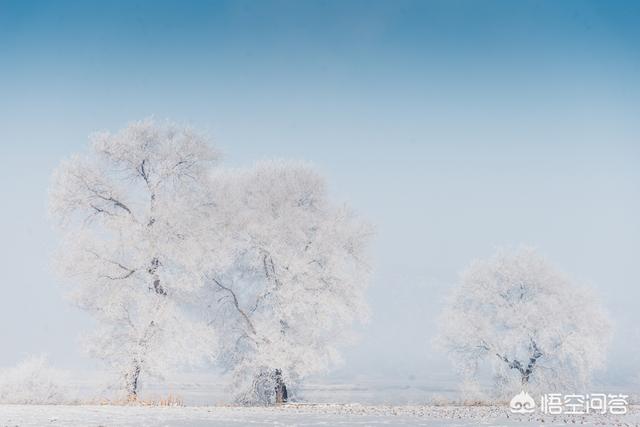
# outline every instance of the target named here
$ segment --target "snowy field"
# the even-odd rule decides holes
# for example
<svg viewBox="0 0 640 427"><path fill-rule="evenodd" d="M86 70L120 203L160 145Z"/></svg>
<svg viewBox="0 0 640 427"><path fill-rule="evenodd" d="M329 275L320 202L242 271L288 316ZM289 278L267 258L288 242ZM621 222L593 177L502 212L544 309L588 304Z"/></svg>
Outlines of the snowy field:
<svg viewBox="0 0 640 427"><path fill-rule="evenodd" d="M640 427L640 405L631 406L629 414L622 416L542 416L538 414L527 416L511 414L506 406L457 406L432 403L452 401L456 398L455 386L449 377L444 376L412 381L400 381L396 384L362 378L352 382L338 381L311 382L301 389L298 398L302 403L292 403L279 407L235 407L225 403L228 393L214 374L182 374L161 383L147 384L143 398L156 399L171 394L180 398L186 406L174 407L87 405L0 405L0 427L31 426L176 426L264 426L268 425L333 426L402 426L406 425L429 426L555 426L573 425L594 426L629 426ZM84 382L76 378L70 384L71 388L80 391L76 398L83 402L100 400L99 395L108 397L109 391L105 389L92 395L98 388L96 378L89 380L87 375ZM617 387L607 391L633 394L631 389Z"/></svg>
<svg viewBox="0 0 640 427"><path fill-rule="evenodd" d="M401 406L321 405L288 405L283 407L263 408L216 407L149 407L42 405L0 405L0 426L174 426L245 426L289 425L312 426L320 425L329 426L401 426L405 425L440 426L552 426L574 425L597 426L640 426L640 407L632 407L629 414L622 416L513 416L505 407Z"/></svg>
<svg viewBox="0 0 640 427"><path fill-rule="evenodd" d="M0 427L43 426L176 426L264 426L268 425L333 426L393 426L414 425L421 426L553 426L574 425L597 426L629 426L640 427L640 405L631 406L630 413L624 416L541 416L537 414L525 416L511 414L506 406L456 406L449 404L459 398L453 378L443 375L393 382L365 377L310 381L295 393L294 399L298 402L279 407L239 407L228 404L229 393L216 373L181 373L157 383L150 382L144 387L143 399L157 400L170 395L177 397L185 406L172 407L96 405L109 396L113 396L113 390L98 385L109 378L108 374L93 372L68 378L69 391L66 402L76 402L76 404L54 405L16 405L0 404ZM623 392L634 395L635 386L626 388L620 386L601 390L608 392ZM77 402L94 402L94 404L77 404ZM635 395L631 402L638 403Z"/></svg>

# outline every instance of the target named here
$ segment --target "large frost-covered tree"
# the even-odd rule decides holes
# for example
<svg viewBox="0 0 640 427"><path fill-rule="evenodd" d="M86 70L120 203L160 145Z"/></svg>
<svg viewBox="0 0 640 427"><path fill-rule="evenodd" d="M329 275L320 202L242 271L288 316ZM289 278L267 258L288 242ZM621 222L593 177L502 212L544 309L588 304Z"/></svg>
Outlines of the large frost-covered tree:
<svg viewBox="0 0 640 427"><path fill-rule="evenodd" d="M502 250L490 259L473 262L461 276L461 283L453 292L441 316L439 341L448 352L455 364L467 378L473 378L483 368L483 361L490 368L496 382L496 393L506 395L522 387L544 391L559 390L576 392L588 384L592 372L603 365L609 339L610 325L597 300L588 289L573 284L568 277L558 271L543 257L530 248L520 248L511 252Z"/></svg>
<svg viewBox="0 0 640 427"><path fill-rule="evenodd" d="M88 341L89 351L120 372L123 387L130 399L136 399L143 375L161 376L172 365L197 362L210 353L214 334L211 328L197 317L187 304L196 290L204 284L201 269L204 256L208 256L204 239L209 207L205 198L211 166L218 154L208 146L205 138L189 129L172 124L145 120L130 125L118 133L100 133L93 135L89 153L74 156L60 165L54 174L50 195L50 211L65 235L55 260L66 281L72 284L70 293L74 301L96 319L97 329Z"/></svg>
<svg viewBox="0 0 640 427"><path fill-rule="evenodd" d="M307 375L325 370L339 360L338 346L352 338L351 324L365 319L367 312L364 293L368 280L366 249L371 230L346 207L334 206L328 199L323 179L309 167L298 163L264 162L251 169L220 172L213 178L213 205L218 219L213 228L219 235L210 239L214 244L226 246L229 256L225 269L219 269L220 262L210 270L207 278L208 302L211 313L211 321L220 332L220 361L233 375L236 400L242 403L271 403L287 401L287 389Z"/></svg>

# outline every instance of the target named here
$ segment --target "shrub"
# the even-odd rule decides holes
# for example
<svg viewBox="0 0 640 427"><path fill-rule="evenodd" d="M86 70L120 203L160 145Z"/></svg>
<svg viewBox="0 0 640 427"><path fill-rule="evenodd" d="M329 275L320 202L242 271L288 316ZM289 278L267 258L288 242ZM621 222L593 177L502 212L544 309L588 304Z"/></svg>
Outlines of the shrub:
<svg viewBox="0 0 640 427"><path fill-rule="evenodd" d="M63 403L68 399L66 389L65 379L66 375L61 371L50 367L45 356L30 356L14 367L0 370L0 402L16 404L56 404Z"/></svg>

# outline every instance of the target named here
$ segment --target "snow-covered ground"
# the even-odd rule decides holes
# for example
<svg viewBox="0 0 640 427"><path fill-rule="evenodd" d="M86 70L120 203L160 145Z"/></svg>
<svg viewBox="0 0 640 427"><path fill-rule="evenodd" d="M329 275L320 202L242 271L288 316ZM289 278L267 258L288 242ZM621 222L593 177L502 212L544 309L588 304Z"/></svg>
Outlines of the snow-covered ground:
<svg viewBox="0 0 640 427"><path fill-rule="evenodd" d="M600 426L640 426L640 407L632 407L629 414L622 416L527 416L516 416L509 413L507 408L498 406L476 407L430 406L389 406L335 405L288 405L283 407L261 408L219 407L144 407L136 406L0 405L0 426L173 426L177 427L188 426L198 427L215 425L226 426L306 425L345 426L396 426L411 425L434 426L558 426L571 425Z"/></svg>
<svg viewBox="0 0 640 427"><path fill-rule="evenodd" d="M459 400L454 383L446 376L393 382L368 378L355 378L338 380L310 381L295 393L295 398L304 403L291 403L282 407L263 408L259 407L248 408L228 406L229 392L216 374L193 373L188 374L181 373L162 382L146 384L142 397L149 400L156 400L172 395L184 402L184 407L123 406L97 405L0 405L0 427L29 426L177 426L260 426L264 425L385 426L417 425L430 426L552 426L575 425L598 426L629 426L640 427L640 406L632 406L629 414L622 416L539 416L512 415L505 406L454 406L447 403ZM94 376L87 374L82 381L78 376L69 382L71 400L82 402L99 402L113 395L113 391L99 386L100 380ZM634 388L610 387L602 391L633 394ZM630 401L638 403L637 395Z"/></svg>

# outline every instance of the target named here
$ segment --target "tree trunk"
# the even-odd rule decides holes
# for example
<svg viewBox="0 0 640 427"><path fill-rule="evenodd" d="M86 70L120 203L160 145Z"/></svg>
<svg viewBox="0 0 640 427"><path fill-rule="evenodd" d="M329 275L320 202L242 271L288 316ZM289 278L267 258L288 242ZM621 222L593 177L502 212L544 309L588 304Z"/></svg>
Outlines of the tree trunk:
<svg viewBox="0 0 640 427"><path fill-rule="evenodd" d="M125 375L127 398L130 401L136 401L138 398L138 393L139 377L141 368L137 361L134 360L133 364L133 368L131 372L130 372Z"/></svg>
<svg viewBox="0 0 640 427"><path fill-rule="evenodd" d="M158 258L154 257L151 262L148 272L152 277L153 282L152 287L149 287L149 290L153 291L157 294L165 296L167 295L167 293L162 286L160 280L158 270L161 264Z"/></svg>
<svg viewBox="0 0 640 427"><path fill-rule="evenodd" d="M280 369L275 369L275 378L276 384L275 388L276 404L282 404L287 402L288 398L287 389L285 384L282 378L282 374Z"/></svg>

